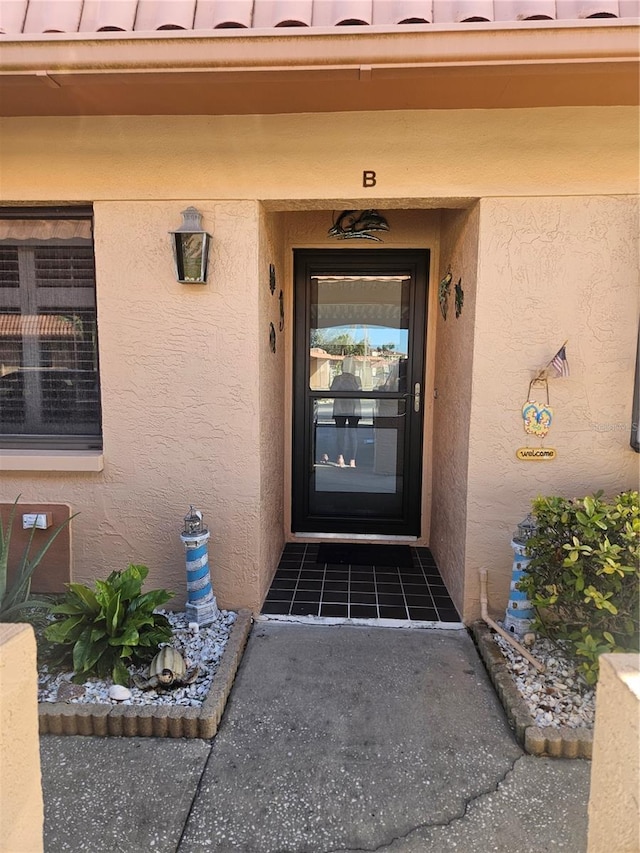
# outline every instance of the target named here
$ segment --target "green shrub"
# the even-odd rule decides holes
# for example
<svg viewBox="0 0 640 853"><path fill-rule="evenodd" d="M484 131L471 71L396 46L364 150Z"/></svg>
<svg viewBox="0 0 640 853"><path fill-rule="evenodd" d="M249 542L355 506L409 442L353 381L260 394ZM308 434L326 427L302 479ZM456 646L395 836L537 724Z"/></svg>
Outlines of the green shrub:
<svg viewBox="0 0 640 853"><path fill-rule="evenodd" d="M95 581L95 591L82 584L70 583L64 602L51 608L51 613L63 617L48 626L44 633L46 640L62 646L56 662L70 662L74 672L74 682L84 682L90 674L102 678L110 676L116 684L127 685L129 681L128 665L146 662L157 653L159 644L171 640L172 630L166 617L153 611L171 598L172 594L163 589L153 590L142 594L142 584L148 573L146 566L130 565L124 572L112 572L106 581Z"/></svg>
<svg viewBox="0 0 640 853"><path fill-rule="evenodd" d="M8 575L9 551L13 526L20 495L14 502L10 512L6 530L0 517L0 622L30 621L37 625L39 613L43 617L51 605L51 599L47 597L31 598L31 581L33 573L58 535L70 522L75 515L64 521L51 532L36 554L30 556L34 537L37 527L33 527L21 558L18 564L13 582L9 586Z"/></svg>
<svg viewBox="0 0 640 853"><path fill-rule="evenodd" d="M602 499L602 492L578 501L558 497L540 497L533 502L533 511L537 524L537 533L528 541L528 551L532 558L519 585L528 594L536 613L534 628L556 643L560 642L575 659L580 673L590 686L597 681L599 655L605 652L637 651L639 638L640 572L640 510L637 491L627 491L608 501Z"/></svg>

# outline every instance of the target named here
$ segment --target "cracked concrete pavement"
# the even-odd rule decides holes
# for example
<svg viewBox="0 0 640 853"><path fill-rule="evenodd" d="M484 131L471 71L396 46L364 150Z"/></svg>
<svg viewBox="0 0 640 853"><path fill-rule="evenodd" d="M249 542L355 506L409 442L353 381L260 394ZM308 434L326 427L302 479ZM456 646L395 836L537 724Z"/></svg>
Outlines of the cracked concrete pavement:
<svg viewBox="0 0 640 853"><path fill-rule="evenodd" d="M79 850L178 853L205 851L256 853L357 853L374 850L395 853L583 852L586 848L589 762L545 759L524 755L515 740L469 636L464 630L450 631L280 624L271 622L255 624L219 731L214 741L42 737L46 852Z"/></svg>

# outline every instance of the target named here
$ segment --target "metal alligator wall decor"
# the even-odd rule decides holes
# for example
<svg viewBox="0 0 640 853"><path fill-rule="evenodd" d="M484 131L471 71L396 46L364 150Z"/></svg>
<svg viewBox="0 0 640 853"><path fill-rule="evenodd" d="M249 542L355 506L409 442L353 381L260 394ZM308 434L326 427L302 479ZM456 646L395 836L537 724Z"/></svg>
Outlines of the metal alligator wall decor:
<svg viewBox="0 0 640 853"><path fill-rule="evenodd" d="M389 231L390 228L385 218L375 210L371 209L362 211L354 210L345 210L340 213L329 230L328 235L343 239L366 239L381 242L381 238L372 233L376 231Z"/></svg>

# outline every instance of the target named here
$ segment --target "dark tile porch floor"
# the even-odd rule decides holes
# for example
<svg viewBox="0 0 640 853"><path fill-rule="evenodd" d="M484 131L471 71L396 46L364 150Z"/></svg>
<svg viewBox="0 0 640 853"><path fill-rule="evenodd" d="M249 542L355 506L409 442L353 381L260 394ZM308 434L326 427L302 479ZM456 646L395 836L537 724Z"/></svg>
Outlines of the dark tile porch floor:
<svg viewBox="0 0 640 853"><path fill-rule="evenodd" d="M269 616L305 616L338 617L354 619L387 619L424 622L460 623L460 618L443 582L429 548L411 547L412 567L344 565L316 562L319 544L287 543L268 594L262 608L262 614Z"/></svg>

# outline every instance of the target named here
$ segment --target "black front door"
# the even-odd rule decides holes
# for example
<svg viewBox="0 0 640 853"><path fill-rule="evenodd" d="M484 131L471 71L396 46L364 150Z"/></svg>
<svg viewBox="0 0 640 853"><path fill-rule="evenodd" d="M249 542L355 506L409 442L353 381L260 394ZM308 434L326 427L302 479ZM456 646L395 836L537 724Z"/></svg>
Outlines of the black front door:
<svg viewBox="0 0 640 853"><path fill-rule="evenodd" d="M292 526L294 531L354 534L420 535L424 377L428 251L407 250L362 250L295 250L295 302L293 480Z"/></svg>

